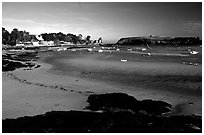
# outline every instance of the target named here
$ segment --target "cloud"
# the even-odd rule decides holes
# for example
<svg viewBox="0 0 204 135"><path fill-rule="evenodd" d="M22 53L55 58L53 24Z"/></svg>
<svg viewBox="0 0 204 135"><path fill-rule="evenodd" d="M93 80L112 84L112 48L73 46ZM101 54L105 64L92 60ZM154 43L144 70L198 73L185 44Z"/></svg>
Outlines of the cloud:
<svg viewBox="0 0 204 135"><path fill-rule="evenodd" d="M36 34L42 33L43 31L45 32L49 31L47 32L54 32L58 31L63 28L67 27L67 25L65 24L60 24L58 23L54 24L50 24L37 22L30 20L22 20L10 18L3 18L2 22L3 26L8 27L10 28L10 32L13 28L18 28L24 30L29 31Z"/></svg>
<svg viewBox="0 0 204 135"><path fill-rule="evenodd" d="M3 23L5 21L6 22L17 23L21 23L33 25L37 25L51 27L67 27L67 25L65 24L55 23L57 24L52 24L44 23L36 22L32 20L22 20L10 18L3 18Z"/></svg>
<svg viewBox="0 0 204 135"><path fill-rule="evenodd" d="M47 33L55 32L74 33L79 33L85 31L87 31L90 27L90 23L80 22L76 21L76 23L70 21L67 23L66 24L62 23L58 23L50 24L46 23L36 22L32 20L24 20L9 18L3 18L2 22L3 26L4 26L10 31L12 31L13 28L18 28L20 30L25 30L30 32L34 34ZM81 20L84 20L84 18L81 18Z"/></svg>
<svg viewBox="0 0 204 135"><path fill-rule="evenodd" d="M202 33L202 23L200 22L188 22L184 24L184 31L190 33Z"/></svg>
<svg viewBox="0 0 204 135"><path fill-rule="evenodd" d="M34 21L30 20L19 20L11 18L3 18L3 23L4 21L7 22L20 23L24 22L27 23L34 23Z"/></svg>
<svg viewBox="0 0 204 135"><path fill-rule="evenodd" d="M85 18L80 18L81 20L85 20L83 21L79 21L79 22L75 20L71 22L68 21L66 24L62 23L57 23L51 24L33 21L34 20L23 20L11 18L3 18L2 21L3 27L4 27L11 32L14 29L12 28L17 28L20 30L25 30L31 33L32 34L36 34L58 32L68 33L72 33L78 35L79 33L83 35L84 37L88 35L89 35L93 38L91 39L96 39L101 36L103 37L104 35L108 36L112 36L110 35L113 34L113 31L111 27L103 25L100 25L100 26L97 24L86 22L90 20L88 20Z"/></svg>

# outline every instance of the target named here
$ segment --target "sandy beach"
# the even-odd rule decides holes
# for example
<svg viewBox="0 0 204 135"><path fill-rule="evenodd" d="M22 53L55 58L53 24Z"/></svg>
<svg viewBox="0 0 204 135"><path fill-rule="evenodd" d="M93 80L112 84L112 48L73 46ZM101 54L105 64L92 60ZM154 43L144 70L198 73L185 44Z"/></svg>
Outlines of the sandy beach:
<svg viewBox="0 0 204 135"><path fill-rule="evenodd" d="M201 91L202 84L200 80L202 76L202 64L198 60L199 65L191 65L183 64L184 59L187 64L192 58L181 58L177 56L166 56L162 59L157 56L145 57L138 54L130 53L126 51L114 52L107 52L99 53L95 51L90 52L86 50L77 51L67 50L69 51L55 52L39 52L40 59L36 62L42 66L36 69L28 70L18 69L14 71L2 73L2 101L2 118L15 118L25 116L31 116L44 113L49 111L58 110L64 111L73 110L83 110L87 105L87 97L93 93L97 94L119 92L126 93L134 97L139 100L150 99L164 101L173 105L174 107L173 113L176 115L189 115L191 114L202 115L202 102ZM121 59L126 59L126 62L121 62Z"/></svg>

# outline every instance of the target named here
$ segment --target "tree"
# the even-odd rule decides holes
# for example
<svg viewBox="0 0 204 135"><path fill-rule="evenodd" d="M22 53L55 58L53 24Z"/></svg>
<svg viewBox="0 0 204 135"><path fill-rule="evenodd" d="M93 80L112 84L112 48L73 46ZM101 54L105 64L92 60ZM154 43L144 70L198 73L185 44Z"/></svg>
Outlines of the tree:
<svg viewBox="0 0 204 135"><path fill-rule="evenodd" d="M61 32L57 32L59 33L42 33L41 35L45 42L46 41L54 41L55 44L60 44L60 41L73 42L71 43L78 44L76 43L83 44L90 44L91 42L91 36L88 35L85 39L82 39L82 34L80 34L77 36L73 34L68 33L67 35ZM16 45L16 43L23 43L31 41L37 41L37 39L35 35L28 34L30 33L25 31L20 31L16 28L13 29L11 33L10 33L4 28L2 28L2 42L3 44Z"/></svg>
<svg viewBox="0 0 204 135"><path fill-rule="evenodd" d="M28 42L31 41L31 37L29 33L29 32L24 31L23 36L24 42Z"/></svg>
<svg viewBox="0 0 204 135"><path fill-rule="evenodd" d="M6 29L2 27L2 44L7 45L10 39L10 34Z"/></svg>
<svg viewBox="0 0 204 135"><path fill-rule="evenodd" d="M10 45L16 45L17 40L20 35L20 34L17 28L14 28L11 33L11 38L9 42Z"/></svg>
<svg viewBox="0 0 204 135"><path fill-rule="evenodd" d="M91 40L90 41L91 37L91 36L88 35L86 38L86 45L90 44Z"/></svg>
<svg viewBox="0 0 204 135"><path fill-rule="evenodd" d="M78 36L77 36L73 34L69 33L66 35L66 39L70 41L68 42L71 42L75 44L77 44L78 40Z"/></svg>
<svg viewBox="0 0 204 135"><path fill-rule="evenodd" d="M64 41L65 39L65 34L64 34L61 32L60 32L56 34L57 38L61 41Z"/></svg>
<svg viewBox="0 0 204 135"><path fill-rule="evenodd" d="M72 42L72 40L71 36L67 35L65 35L64 41L68 42Z"/></svg>
<svg viewBox="0 0 204 135"><path fill-rule="evenodd" d="M82 34L79 34L77 37L77 43L82 44Z"/></svg>
<svg viewBox="0 0 204 135"><path fill-rule="evenodd" d="M82 34L79 34L78 36L78 40L82 40Z"/></svg>

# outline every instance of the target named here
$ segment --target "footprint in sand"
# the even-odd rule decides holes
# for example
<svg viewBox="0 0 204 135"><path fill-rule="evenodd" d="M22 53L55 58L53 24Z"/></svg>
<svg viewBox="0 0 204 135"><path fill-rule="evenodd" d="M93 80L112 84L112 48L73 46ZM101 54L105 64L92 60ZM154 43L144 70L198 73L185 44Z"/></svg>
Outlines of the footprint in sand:
<svg viewBox="0 0 204 135"><path fill-rule="evenodd" d="M40 86L45 86L42 84L40 84Z"/></svg>
<svg viewBox="0 0 204 135"><path fill-rule="evenodd" d="M36 83L28 82L27 80L21 79L12 74L8 74L8 77L10 75L11 76L15 79L23 83L29 84L36 85L43 87L47 87L54 88L55 89L60 88L61 90L68 91L68 90L62 87L56 86L51 86L40 83ZM75 90L71 90L72 92ZM78 81L77 79L76 81ZM80 93L81 93L81 92L80 91Z"/></svg>
<svg viewBox="0 0 204 135"><path fill-rule="evenodd" d="M68 90L62 87L59 88L62 90L66 91Z"/></svg>

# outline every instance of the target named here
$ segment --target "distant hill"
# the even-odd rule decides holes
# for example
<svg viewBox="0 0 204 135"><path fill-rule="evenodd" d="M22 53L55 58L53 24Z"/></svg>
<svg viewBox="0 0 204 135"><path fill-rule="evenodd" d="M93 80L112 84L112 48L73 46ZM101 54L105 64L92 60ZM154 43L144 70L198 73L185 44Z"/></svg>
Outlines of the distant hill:
<svg viewBox="0 0 204 135"><path fill-rule="evenodd" d="M198 38L200 37L164 37L156 36L152 36L146 37L148 36L144 36L142 37L132 37L122 38L115 44L120 45L132 45L136 46L147 45L166 45L179 46L196 45L201 45L202 43L202 41Z"/></svg>

